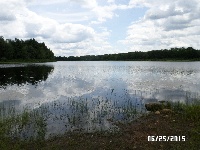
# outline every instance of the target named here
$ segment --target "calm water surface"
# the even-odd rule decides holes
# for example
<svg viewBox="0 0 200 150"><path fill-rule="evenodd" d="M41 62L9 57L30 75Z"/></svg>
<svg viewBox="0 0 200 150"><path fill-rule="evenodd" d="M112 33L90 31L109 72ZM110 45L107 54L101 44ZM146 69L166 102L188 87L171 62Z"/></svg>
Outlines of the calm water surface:
<svg viewBox="0 0 200 150"><path fill-rule="evenodd" d="M11 106L15 108L17 113L26 108L30 110L40 110L47 124L47 135L63 133L66 131L82 130L87 132L99 130L111 130L116 127L112 124L112 120L116 121L125 120L133 120L140 112L145 112L144 103L165 100L177 102L191 103L200 98L200 62L144 62L130 61L126 62L122 61L90 62L82 62L58 62L38 64L31 64L0 65L0 104L7 108Z"/></svg>

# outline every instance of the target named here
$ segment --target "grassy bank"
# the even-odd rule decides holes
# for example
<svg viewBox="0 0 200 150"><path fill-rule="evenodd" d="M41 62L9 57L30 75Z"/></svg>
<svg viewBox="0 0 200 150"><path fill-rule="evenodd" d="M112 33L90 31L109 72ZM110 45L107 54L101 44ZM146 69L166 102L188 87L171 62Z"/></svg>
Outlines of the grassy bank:
<svg viewBox="0 0 200 150"><path fill-rule="evenodd" d="M168 149L166 150L175 149L189 149L198 150L200 145L200 104L190 105L186 105L178 103L171 105L172 111L166 112L162 111L158 114L153 113L146 114L134 121L126 124L118 122L114 122L121 130L114 132L99 132L91 133L69 132L62 136L54 137L45 141L44 136L45 130L45 125L44 120L40 116L40 112L34 112L34 113L25 111L19 116L11 117L0 121L0 149L56 149L60 150L61 149L148 149L152 150L157 149ZM21 128L21 134L26 125L30 125L34 123L36 124L34 126L35 136L30 139L26 139L26 138L22 140L17 138L7 136L6 137L7 133L12 133L8 130L19 131ZM154 141L148 142L148 136L185 136L185 141ZM35 120L29 120L30 116L34 116ZM12 130L14 126L15 130Z"/></svg>

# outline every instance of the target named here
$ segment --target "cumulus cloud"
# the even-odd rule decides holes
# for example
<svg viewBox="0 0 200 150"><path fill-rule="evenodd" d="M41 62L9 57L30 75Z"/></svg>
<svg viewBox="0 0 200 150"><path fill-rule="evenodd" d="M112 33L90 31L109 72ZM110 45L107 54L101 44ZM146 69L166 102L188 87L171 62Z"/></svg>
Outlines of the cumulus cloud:
<svg viewBox="0 0 200 150"><path fill-rule="evenodd" d="M114 0L107 0L103 3L99 4L97 0L57 0L59 1L51 0L46 1L32 0L1 0L0 5L0 27L0 34L6 38L12 38L10 39L19 38L26 39L30 38L34 38L40 42L45 42L47 46L51 48L56 55L63 55L67 56L72 55L78 56L83 55L94 54L114 53L116 51L107 40L110 35L111 31L104 30L99 27L99 29L97 32L92 26L92 22L100 23L104 22L108 19L112 19L116 14L113 12L118 9L126 9L127 5L116 5ZM49 15L45 15L40 11L35 11L32 9L40 6L45 8L49 6L59 5L64 5L68 7L80 8L80 12L73 12L65 14L65 11L52 11L54 12L49 11ZM60 17L60 15L74 17L69 15L71 14L76 15L76 20L88 20L88 25L84 25L79 23L59 22L55 16ZM87 15L87 19L83 19L83 14ZM54 14L54 18L50 16L48 16Z"/></svg>
<svg viewBox="0 0 200 150"><path fill-rule="evenodd" d="M95 21L99 23L105 22L107 19L111 19L115 15L114 11L118 9L126 9L124 5L116 5L115 1L111 0L105 1L105 3L100 5L96 0L60 0L56 1L52 0L47 1L31 0L1 0L0 5L0 35L10 39L19 38L26 39L30 38L34 38L40 42L45 42L47 46L51 48L56 55L63 55L67 56L72 55L81 55L94 54L112 53L115 51L109 42L107 42L109 36L111 32L103 29L97 31L91 26L91 22ZM89 17L86 19L90 19L89 25L85 25L78 23L63 22L59 22L56 18L53 18L47 15L44 15L40 12L34 11L30 8L41 6L52 6L56 4L68 4L71 6L76 7L76 5L81 9L79 13L73 12L71 13L76 14L76 19L77 21L79 16L80 20L84 20L81 11ZM70 14L65 14L60 12L57 13L58 18L60 14L64 16L70 16ZM55 14L56 17L56 12L51 12Z"/></svg>
<svg viewBox="0 0 200 150"><path fill-rule="evenodd" d="M53 37L54 41L64 43L75 43L83 41L87 39L93 38L93 37L95 34L94 30L92 28L84 26L79 24L75 24L67 23L68 24L64 24L57 26L59 27L56 31L56 32Z"/></svg>
<svg viewBox="0 0 200 150"><path fill-rule="evenodd" d="M95 35L93 38L89 38L86 40L75 43L71 42L72 43L54 43L52 46L54 50L55 48L56 55L62 55L60 54L67 56L74 56L91 55L95 55L105 53L113 53L113 49L111 45L106 40L106 38L109 33L106 32L108 31L105 31L101 33L95 33Z"/></svg>
<svg viewBox="0 0 200 150"><path fill-rule="evenodd" d="M15 15L12 14L7 12L3 9L2 10L0 15L0 19L1 23L3 21L14 21L16 19Z"/></svg>
<svg viewBox="0 0 200 150"><path fill-rule="evenodd" d="M145 14L145 15L140 21L134 22L128 27L126 40L122 41L125 44L129 44L132 50L142 50L142 51L155 49L168 48L173 47L192 46L198 48L200 47L200 43L196 39L197 37L200 38L199 32L200 24L200 5L198 0L189 0L191 1L183 0L151 0L153 1L145 0L131 0L129 5L136 7L145 7L148 9Z"/></svg>
<svg viewBox="0 0 200 150"><path fill-rule="evenodd" d="M65 50L73 48L80 49L82 49L80 47L85 48L89 44L88 41L92 43L94 39L95 36L98 37L93 28L79 24L68 23L64 23L62 24L52 19L46 18L39 15L34 12L30 11L27 7L25 1L19 5L20 4L16 5L15 9L13 9L13 7L17 1L15 0L11 0L13 1L9 1L9 5L6 4L8 3L1 2L0 6L5 9L0 9L0 14L3 14L3 18L0 15L0 26L1 24L0 32L2 36L5 36L5 38L25 38L23 39L30 38L36 38L37 40L44 41L44 42L49 44L49 45L52 49L60 46L57 45L61 44L61 47L60 45L61 48L63 44L66 44L65 49ZM8 15L4 15L4 12L8 12ZM56 50L53 51L57 54ZM10 10L12 10L12 13L10 13ZM8 21L10 22L4 22L6 21L4 20ZM70 46L70 42L72 46ZM63 50L64 52L64 47Z"/></svg>
<svg viewBox="0 0 200 150"><path fill-rule="evenodd" d="M132 0L128 1L102 0L56 0L41 1L37 0L0 0L0 34L6 38L23 38L21 39L34 38L41 42L45 42L53 51L57 55L67 56L72 55L79 55L115 53L139 50L148 50L173 47L178 46L192 46L197 49L200 45L198 40L200 37L200 5L198 0L146 0ZM106 25L107 21L111 21L121 17L118 13L129 9L128 13L135 8L139 10L144 7L146 11L144 16L139 20L135 21L128 25L129 18L123 22L118 21L120 27L126 28L122 25L127 25L127 32L127 37L120 41L121 45L113 40L113 39L112 25L115 32L117 26L113 23ZM122 50L117 50L119 46ZM124 50L126 46L128 49ZM109 30L105 27L108 26ZM133 20L137 20L134 17Z"/></svg>

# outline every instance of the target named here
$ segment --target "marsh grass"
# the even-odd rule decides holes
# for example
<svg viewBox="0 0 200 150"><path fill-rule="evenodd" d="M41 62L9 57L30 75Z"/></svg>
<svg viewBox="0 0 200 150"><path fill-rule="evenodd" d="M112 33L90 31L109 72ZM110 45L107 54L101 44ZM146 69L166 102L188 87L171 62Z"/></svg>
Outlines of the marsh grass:
<svg viewBox="0 0 200 150"><path fill-rule="evenodd" d="M189 104L179 103L181 102L171 103L169 104L170 106L173 110L174 111L177 113L179 113L183 115L181 116L185 119L187 119L191 120L196 121L200 120L200 101L195 101L195 103Z"/></svg>
<svg viewBox="0 0 200 150"><path fill-rule="evenodd" d="M98 136L104 139L101 140L107 140L107 137L114 134L116 136L123 136L123 129L121 132L116 124L128 124L135 119L137 119L140 115L145 113L142 107L143 105L142 101L138 100L134 101L130 100L125 101L121 106L118 101L113 101L108 99L104 100L95 98L96 99L89 100L86 98L72 99L62 102L57 101L47 104L41 104L38 108L32 109L28 108L24 108L22 112L18 112L18 111L13 105L7 106L0 104L0 149L34 149L39 149L46 146L46 144L50 144L47 138L52 139L59 137L63 137L63 135L56 134L52 136L48 134L48 121L52 121L53 123L59 121L63 121L66 127L64 131L65 135L73 136L74 140L70 142L70 138L67 138L69 143L74 143L73 147L80 142L76 141L76 136L91 136L95 135L95 137L98 141ZM194 142L200 137L200 103L191 104L189 105L181 103L172 103L168 102L164 105L171 109L177 114L181 124L177 124L177 126L182 125L185 123L191 123L192 127L187 136L190 141L190 145L185 147L193 145L194 148L196 148L198 142ZM104 135L106 135L106 139L105 139ZM164 128L161 130L165 130Z"/></svg>
<svg viewBox="0 0 200 150"><path fill-rule="evenodd" d="M63 148L72 149L127 149L145 149L152 150L157 149L182 150L186 150L190 149L195 150L199 150L200 140L199 127L200 118L199 120L200 112L200 107L198 103L192 104L174 103L168 102L168 104L163 104L169 109L173 109L167 114L162 114L158 115L154 113L150 113L143 116L139 118L135 121L127 123L128 122L118 124L120 128L120 130L116 132L106 132L84 133L76 133L72 132L63 136L48 140L45 149L65 149ZM150 135L175 136L185 136L187 141L168 142L164 141L156 142L148 142L146 138ZM129 109L129 105L124 105L120 111L121 112L129 115L134 114L136 109L132 106L133 110Z"/></svg>
<svg viewBox="0 0 200 150"><path fill-rule="evenodd" d="M178 117L180 122L179 126L185 126L186 124L185 130L187 131L183 131L184 134L188 134L186 135L187 139L187 144L185 143L181 146L177 148L182 149L199 149L200 145L200 101L198 100L196 100L195 103L189 104L180 103L180 102L175 103L171 103L172 110L173 110Z"/></svg>
<svg viewBox="0 0 200 150"><path fill-rule="evenodd" d="M0 149L21 149L29 143L36 146L44 146L46 138L52 138L55 136L61 136L57 134L50 134L49 130L53 128L55 122L56 123L60 124L64 123L66 128L63 131L63 133L68 132L79 132L83 133L100 132L108 133L117 132L118 130L117 126L112 123L119 120L122 121L130 121L134 119L138 113L142 113L137 109L138 105L142 105L142 103L136 104L139 102L129 100L125 101L124 105L119 105L119 102L106 98L107 99L102 99L94 98L89 100L85 98L80 97L75 99L74 98L70 98L63 102L55 101L51 103L45 104L38 104L39 107L33 109L26 107L20 111L16 109L15 105L10 104L8 105L0 104ZM51 124L47 124L50 122Z"/></svg>
<svg viewBox="0 0 200 150"><path fill-rule="evenodd" d="M39 112L35 111L31 111L25 108L22 113L17 113L17 110L13 107L15 106L10 107L10 105L7 109L3 104L0 107L0 117L1 115L0 122L0 149L4 150L11 149L23 149L23 146L29 143L34 141L36 145L40 145L41 146L44 142L45 138L46 126L45 121L43 117Z"/></svg>

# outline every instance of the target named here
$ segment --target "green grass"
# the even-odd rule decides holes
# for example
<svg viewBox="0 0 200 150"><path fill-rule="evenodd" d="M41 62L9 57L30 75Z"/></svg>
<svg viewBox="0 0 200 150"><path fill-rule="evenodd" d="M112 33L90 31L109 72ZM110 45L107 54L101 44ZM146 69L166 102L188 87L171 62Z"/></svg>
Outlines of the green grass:
<svg viewBox="0 0 200 150"><path fill-rule="evenodd" d="M196 121L199 122L200 120L200 101L195 102L197 103L190 104L186 104L178 102L176 103L171 103L170 108L171 106L171 109L177 113L179 113L181 117L187 120L190 119L188 120L192 120L196 122Z"/></svg>
<svg viewBox="0 0 200 150"><path fill-rule="evenodd" d="M187 138L187 144L184 144L180 147L177 148L182 149L199 149L200 147L200 102L196 102L198 103L188 105L180 103L176 103L172 104L172 108L176 114L177 114L180 121L180 126L184 126L185 124L185 129L189 128Z"/></svg>

